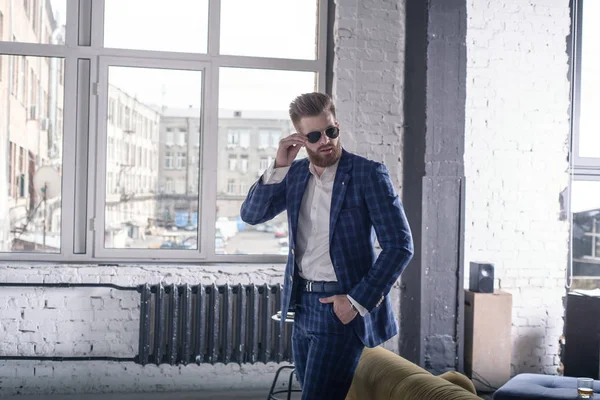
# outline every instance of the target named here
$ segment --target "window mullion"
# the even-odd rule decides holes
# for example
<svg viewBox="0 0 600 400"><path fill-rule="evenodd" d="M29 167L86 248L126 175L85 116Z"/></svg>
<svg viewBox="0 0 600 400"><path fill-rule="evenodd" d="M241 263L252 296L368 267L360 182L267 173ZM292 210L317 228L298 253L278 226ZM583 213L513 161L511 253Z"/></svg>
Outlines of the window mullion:
<svg viewBox="0 0 600 400"><path fill-rule="evenodd" d="M203 111L203 122L202 120L203 131L201 137L201 164L202 166L200 203L201 215L199 223L200 227L199 245L202 253L207 257L212 257L215 253L215 233L217 198L216 194L217 182L218 150L218 105L219 69L215 68L211 65L206 70L204 78Z"/></svg>
<svg viewBox="0 0 600 400"><path fill-rule="evenodd" d="M208 54L211 56L218 56L220 52L220 28L221 0L209 0L208 21Z"/></svg>

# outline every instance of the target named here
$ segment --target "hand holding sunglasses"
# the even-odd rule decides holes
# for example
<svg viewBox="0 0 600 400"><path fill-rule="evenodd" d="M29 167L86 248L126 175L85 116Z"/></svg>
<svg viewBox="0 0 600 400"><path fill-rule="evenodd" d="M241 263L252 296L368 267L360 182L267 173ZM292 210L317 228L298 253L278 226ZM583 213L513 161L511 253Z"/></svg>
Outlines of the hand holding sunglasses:
<svg viewBox="0 0 600 400"><path fill-rule="evenodd" d="M275 161L275 168L289 167L296 157L300 150L304 145L307 141L307 137L305 135L298 133L294 133L280 140Z"/></svg>

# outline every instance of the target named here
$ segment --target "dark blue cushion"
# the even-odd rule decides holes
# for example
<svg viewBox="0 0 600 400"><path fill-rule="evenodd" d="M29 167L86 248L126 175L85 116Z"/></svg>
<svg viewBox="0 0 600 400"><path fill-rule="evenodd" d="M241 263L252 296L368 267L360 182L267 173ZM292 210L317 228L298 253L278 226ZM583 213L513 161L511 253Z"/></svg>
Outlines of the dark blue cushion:
<svg viewBox="0 0 600 400"><path fill-rule="evenodd" d="M564 399L574 400L578 399L577 392L577 378L536 374L519 374L510 380L497 391L494 394L493 399L496 400L541 400ZM600 381L594 381L594 392L600 395Z"/></svg>

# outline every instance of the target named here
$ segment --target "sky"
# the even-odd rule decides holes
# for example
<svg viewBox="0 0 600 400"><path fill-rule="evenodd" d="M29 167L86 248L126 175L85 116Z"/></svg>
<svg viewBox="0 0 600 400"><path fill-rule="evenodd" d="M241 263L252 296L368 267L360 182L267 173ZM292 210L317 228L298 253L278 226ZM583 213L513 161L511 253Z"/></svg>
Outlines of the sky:
<svg viewBox="0 0 600 400"><path fill-rule="evenodd" d="M300 59L315 59L316 45L317 0L221 0L221 54ZM144 50L193 52L206 53L208 36L208 0L105 0L105 47L144 49ZM291 100L299 94L314 90L315 74L307 72L257 70L222 68L220 72L219 108L231 109L286 110ZM136 97L142 102L170 107L199 107L201 100L202 73L198 71L181 71L174 63L164 67L174 69L111 67L109 71L109 82ZM65 10L66 0L51 0L57 10Z"/></svg>

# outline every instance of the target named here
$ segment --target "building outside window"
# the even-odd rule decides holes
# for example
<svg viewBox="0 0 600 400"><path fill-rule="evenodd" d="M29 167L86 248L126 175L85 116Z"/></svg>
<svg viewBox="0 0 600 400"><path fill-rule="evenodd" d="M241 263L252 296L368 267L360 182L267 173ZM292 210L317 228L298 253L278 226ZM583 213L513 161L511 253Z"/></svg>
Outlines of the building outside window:
<svg viewBox="0 0 600 400"><path fill-rule="evenodd" d="M229 170L231 171L235 171L237 167L237 162L238 160L236 155L230 155L229 158Z"/></svg>
<svg viewBox="0 0 600 400"><path fill-rule="evenodd" d="M165 154L165 169L173 169L175 164L174 163L174 153L169 151L168 150Z"/></svg>
<svg viewBox="0 0 600 400"><path fill-rule="evenodd" d="M246 173L248 170L248 156L246 155L242 155L240 159L240 170L242 173Z"/></svg>
<svg viewBox="0 0 600 400"><path fill-rule="evenodd" d="M236 130L230 130L228 133L228 141L227 143L228 147L233 148L239 146L240 142L240 135L238 131Z"/></svg>

